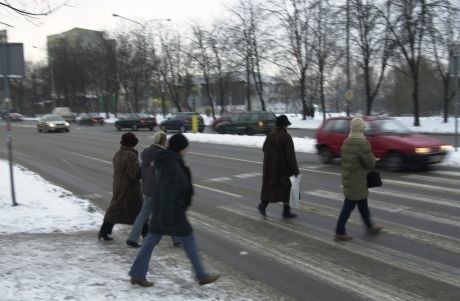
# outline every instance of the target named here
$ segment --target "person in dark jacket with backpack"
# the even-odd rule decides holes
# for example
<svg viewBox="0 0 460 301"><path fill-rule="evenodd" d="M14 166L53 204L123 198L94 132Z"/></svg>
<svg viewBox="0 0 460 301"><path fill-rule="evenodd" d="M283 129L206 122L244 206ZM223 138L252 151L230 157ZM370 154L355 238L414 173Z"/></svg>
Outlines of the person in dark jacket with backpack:
<svg viewBox="0 0 460 301"><path fill-rule="evenodd" d="M186 166L183 160L188 148L188 141L184 135L180 134L175 134L170 138L168 148L158 154L155 160L155 184L153 194L153 213L151 218L149 232L129 272L132 284L138 284L142 286L153 286L153 283L147 280L146 276L148 269L151 256L154 248L160 241L163 235L177 236L181 241L183 247L194 269L197 282L202 285L214 282L220 277L216 274L210 274L205 271L200 259L196 245L192 227L187 218L186 212L192 201L193 192L193 187L191 173L190 169Z"/></svg>
<svg viewBox="0 0 460 301"><path fill-rule="evenodd" d="M342 241L352 240L352 236L348 235L345 230L345 225L351 213L357 205L363 221L366 226L369 235L377 234L383 227L380 225L374 225L371 220L368 205L368 200L367 173L374 167L376 159L372 151L369 143L364 135L365 123L363 119L359 117L354 117L350 123L350 132L349 136L344 142L341 148L342 180L343 191L345 198L343 206L338 220L336 229L335 240Z"/></svg>
<svg viewBox="0 0 460 301"><path fill-rule="evenodd" d="M155 134L153 138L153 143L142 151L141 156L141 166L140 164L142 179L141 183L142 188L143 200L142 208L137 216L132 228L132 229L126 242L129 246L136 247L140 247L138 242L141 234L145 237L148 232L148 220L151 215L153 206L153 198L155 176L154 167L155 158L160 152L166 149L167 135L161 131ZM180 246L180 241L173 237L173 246Z"/></svg>

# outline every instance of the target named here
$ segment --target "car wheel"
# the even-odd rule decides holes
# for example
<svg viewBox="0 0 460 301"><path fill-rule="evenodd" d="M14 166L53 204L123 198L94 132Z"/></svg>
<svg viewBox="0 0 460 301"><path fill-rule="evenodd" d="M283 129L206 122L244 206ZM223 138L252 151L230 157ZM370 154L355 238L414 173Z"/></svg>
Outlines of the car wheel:
<svg viewBox="0 0 460 301"><path fill-rule="evenodd" d="M178 130L179 130L180 133L185 133L186 131L186 130L185 126L181 125Z"/></svg>
<svg viewBox="0 0 460 301"><path fill-rule="evenodd" d="M122 126L116 125L116 127L117 131L121 131L122 128L120 127Z"/></svg>
<svg viewBox="0 0 460 301"><path fill-rule="evenodd" d="M254 130L251 128L246 128L245 131L246 135L254 135Z"/></svg>
<svg viewBox="0 0 460 301"><path fill-rule="evenodd" d="M138 126L135 124L133 124L131 128L132 128L133 131L137 131L138 130Z"/></svg>
<svg viewBox="0 0 460 301"><path fill-rule="evenodd" d="M216 132L220 134L225 134L226 132L224 128L220 126L216 128Z"/></svg>
<svg viewBox="0 0 460 301"><path fill-rule="evenodd" d="M37 129L40 134L42 131L38 126Z"/></svg>
<svg viewBox="0 0 460 301"><path fill-rule="evenodd" d="M319 149L319 155L322 163L325 164L331 164L333 160L333 158L332 154L330 150L327 146L325 146Z"/></svg>
<svg viewBox="0 0 460 301"><path fill-rule="evenodd" d="M154 129L154 127L149 127L150 131L153 131Z"/></svg>
<svg viewBox="0 0 460 301"><path fill-rule="evenodd" d="M388 154L385 159L385 166L388 170L393 171L398 171L402 170L403 166L403 160L402 155L396 152L394 152L389 154Z"/></svg>

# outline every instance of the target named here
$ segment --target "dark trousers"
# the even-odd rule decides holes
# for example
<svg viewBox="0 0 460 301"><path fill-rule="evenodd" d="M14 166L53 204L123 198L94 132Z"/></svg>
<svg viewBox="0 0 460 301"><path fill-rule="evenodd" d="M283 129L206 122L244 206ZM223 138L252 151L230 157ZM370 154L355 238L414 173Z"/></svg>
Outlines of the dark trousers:
<svg viewBox="0 0 460 301"><path fill-rule="evenodd" d="M99 230L100 235L105 235L112 234L112 230L114 226L114 224L106 222L102 222L104 223L101 225L100 232Z"/></svg>
<svg viewBox="0 0 460 301"><path fill-rule="evenodd" d="M368 229L372 228L372 224L370 218L370 211L369 211L367 198L362 200L354 201L347 199L345 199L338 221L336 229L336 235L342 235L346 233L345 229L345 225L348 219L357 204L362 219Z"/></svg>

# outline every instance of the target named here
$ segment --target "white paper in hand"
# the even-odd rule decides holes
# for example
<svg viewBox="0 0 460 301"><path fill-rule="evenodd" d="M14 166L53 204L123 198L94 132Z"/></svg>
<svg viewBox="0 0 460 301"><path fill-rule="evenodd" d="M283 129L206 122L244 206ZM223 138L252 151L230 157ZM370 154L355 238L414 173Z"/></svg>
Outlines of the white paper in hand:
<svg viewBox="0 0 460 301"><path fill-rule="evenodd" d="M300 194L300 185L301 175L300 173L297 177L293 175L293 176L290 177L291 185L290 196L290 200L289 202L291 207L294 208L298 208L299 204Z"/></svg>

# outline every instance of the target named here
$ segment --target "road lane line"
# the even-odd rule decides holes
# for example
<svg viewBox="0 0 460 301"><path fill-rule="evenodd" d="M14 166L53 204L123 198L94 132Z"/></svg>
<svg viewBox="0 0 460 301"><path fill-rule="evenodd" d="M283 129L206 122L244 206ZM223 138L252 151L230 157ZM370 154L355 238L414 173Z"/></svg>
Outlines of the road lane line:
<svg viewBox="0 0 460 301"><path fill-rule="evenodd" d="M234 177L241 178L241 179L245 179L253 177L261 176L262 174L258 172L254 172L250 173L246 173L237 175L234 175Z"/></svg>
<svg viewBox="0 0 460 301"><path fill-rule="evenodd" d="M425 184L410 182L397 180L385 179L383 181L384 184L391 184L399 186L410 187L412 187L418 189L430 190L435 191L448 193L449 194L460 195L460 190L458 189L451 188L447 187L437 186Z"/></svg>
<svg viewBox="0 0 460 301"><path fill-rule="evenodd" d="M227 195L238 198L243 198L243 196L236 194L232 193L217 189L201 185L197 184L194 184L194 186L199 188L215 192Z"/></svg>
<svg viewBox="0 0 460 301"><path fill-rule="evenodd" d="M222 182L229 181L232 179L228 177L220 177L218 178L211 178L207 179L207 181L214 182Z"/></svg>
<svg viewBox="0 0 460 301"><path fill-rule="evenodd" d="M429 174L436 174L450 176L460 177L460 172L448 171L436 170L434 171L430 171Z"/></svg>
<svg viewBox="0 0 460 301"><path fill-rule="evenodd" d="M287 225L280 223L276 220L265 219L264 222L281 229L312 239L325 243L331 247L335 247L346 250L365 257L376 260L389 265L443 282L456 287L460 287L460 269L403 252L385 247L381 245L355 238L352 244L345 244L337 243L332 240L332 230L328 230L309 224L296 221ZM237 208L226 206L218 206L222 209L252 220L259 221L261 220L248 213L255 209L242 205L245 209L244 211Z"/></svg>
<svg viewBox="0 0 460 301"><path fill-rule="evenodd" d="M78 156L89 159L99 162L106 164L108 164L112 165L113 163L114 162L104 160L89 156L73 152L69 152L71 153L77 156Z"/></svg>
<svg viewBox="0 0 460 301"><path fill-rule="evenodd" d="M224 236L233 242L242 246L247 249L272 259L272 260L327 284L358 297L368 300L382 301L411 300L415 301L422 300L421 296L412 293L391 285L366 276L361 273L336 264L325 258L321 258L322 254L311 254L295 250L292 246L280 244L267 237L261 236L257 236L238 227L232 227L223 223L222 221L194 212L190 212L189 215L195 225L201 226L206 231L213 232L215 235Z"/></svg>

